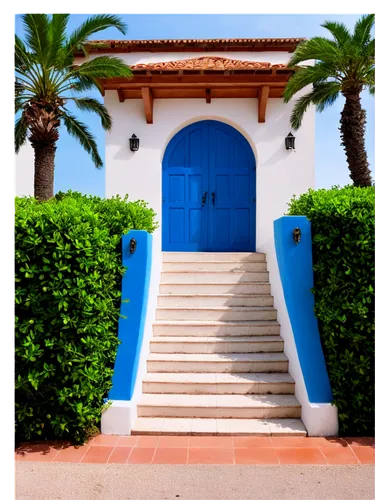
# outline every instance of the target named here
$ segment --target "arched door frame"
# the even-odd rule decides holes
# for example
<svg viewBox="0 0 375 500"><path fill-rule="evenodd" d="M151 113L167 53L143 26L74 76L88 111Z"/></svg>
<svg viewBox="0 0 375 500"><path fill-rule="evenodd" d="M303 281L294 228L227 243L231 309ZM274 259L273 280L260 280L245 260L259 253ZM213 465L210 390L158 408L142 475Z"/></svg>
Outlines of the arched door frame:
<svg viewBox="0 0 375 500"><path fill-rule="evenodd" d="M256 219L256 164L254 152L247 139L233 126L218 120L205 119L193 122L180 129L170 140L166 148L162 161L162 251L255 251ZM248 200L248 205L235 207L235 198L239 197L238 193L232 194L232 199L228 207L216 207L214 199L208 200L208 205L201 211L198 207L199 202L196 192L193 206L186 207L186 211L196 214L200 212L200 222L203 228L207 225L207 242L205 238L205 229L202 230L202 239L195 242L186 228L184 223L179 224L178 220L172 220L172 211L170 205L173 196L177 199L170 185L171 181L169 168L174 168L175 175L177 169L183 178L183 171L187 172L185 164L179 168L170 165L171 159L179 143L183 141L185 154L189 155L187 143L184 139L197 130L202 130L202 134L208 134L202 139L206 147L202 147L202 168L200 172L200 184L202 192L210 196L210 188L216 191L217 181L220 176L216 174L216 181L213 173L220 158L215 160L215 153L209 154L216 136L213 140L212 134L224 132L231 137L234 144L239 144L243 147L236 151L242 151L242 172L247 169L248 183L248 191L244 190L246 200ZM229 229L231 236L225 239L220 243L217 238L214 244L215 236L220 225L219 214L224 214L225 210L232 213L231 220L235 217L236 228ZM233 243L233 231L246 234L247 225L249 232L246 243ZM241 216L248 211L249 223L241 224ZM184 217L183 208L178 209L174 206L174 213L179 213ZM236 186L237 191L241 194L241 177ZM172 234L185 231L185 234L176 234L176 239L174 243ZM195 172L191 172L191 167L187 167L190 174L194 176ZM234 179L234 174L228 164L229 171ZM177 243L184 237L184 243ZM188 181L186 181L182 189L188 189L185 185ZM216 215L216 222L211 222ZM186 203L187 198L182 197Z"/></svg>

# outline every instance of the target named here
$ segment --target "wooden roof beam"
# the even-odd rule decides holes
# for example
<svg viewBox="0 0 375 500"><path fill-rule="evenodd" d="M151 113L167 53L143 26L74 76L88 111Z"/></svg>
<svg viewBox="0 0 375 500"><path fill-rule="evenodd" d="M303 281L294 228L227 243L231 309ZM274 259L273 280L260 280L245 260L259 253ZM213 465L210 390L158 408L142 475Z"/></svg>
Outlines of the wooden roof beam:
<svg viewBox="0 0 375 500"><path fill-rule="evenodd" d="M144 107L145 115L147 124L152 124L153 122L153 96L150 87L142 87L141 90Z"/></svg>
<svg viewBox="0 0 375 500"><path fill-rule="evenodd" d="M211 103L211 90L210 88L206 88L205 92L206 98L206 103Z"/></svg>
<svg viewBox="0 0 375 500"><path fill-rule="evenodd" d="M198 84L210 87L210 83L245 83L243 84L251 83L261 85L270 85L280 83L286 84L289 78L290 74L280 74L272 75L271 73L263 74L238 74L234 73L229 75L221 74L185 74L181 75L175 74L166 74L134 75L131 79L119 77L104 79L100 79L101 84L106 87L118 84L126 86L131 85L147 86L158 83L165 84Z"/></svg>
<svg viewBox="0 0 375 500"><path fill-rule="evenodd" d="M118 97L120 102L124 102L125 101L125 97L123 92L122 89L117 89Z"/></svg>
<svg viewBox="0 0 375 500"><path fill-rule="evenodd" d="M157 88L183 89L192 88L199 88L203 90L209 87L211 90L218 88L255 88L259 89L264 86L268 86L270 88L285 88L287 82L261 82L257 83L251 82L221 82L213 83L208 81L204 81L199 83L155 83L151 82L147 85L152 89ZM120 89L124 91L146 88L144 83L142 84L132 82L127 84L122 83L113 82L104 85L105 90L116 90Z"/></svg>
<svg viewBox="0 0 375 500"><path fill-rule="evenodd" d="M269 95L270 88L268 85L264 85L266 86L262 86L259 90L258 97L258 122L261 123L265 123L266 119L266 111L267 103Z"/></svg>
<svg viewBox="0 0 375 500"><path fill-rule="evenodd" d="M94 80L102 96L105 96L105 87L102 80L98 78L94 78Z"/></svg>

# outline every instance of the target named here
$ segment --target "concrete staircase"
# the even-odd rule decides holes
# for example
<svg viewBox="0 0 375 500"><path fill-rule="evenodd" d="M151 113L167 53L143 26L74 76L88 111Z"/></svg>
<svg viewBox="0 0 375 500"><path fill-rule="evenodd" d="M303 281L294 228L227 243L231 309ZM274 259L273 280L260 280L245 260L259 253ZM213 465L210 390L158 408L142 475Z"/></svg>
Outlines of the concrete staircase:
<svg viewBox="0 0 375 500"><path fill-rule="evenodd" d="M284 435L306 435L306 431L300 419L301 407L294 395L294 381L288 373L288 360L283 351L284 347L271 294L265 254L257 253L169 253L163 253L163 267L154 328L147 365L148 372L143 381L143 394L138 405L137 418L131 434Z"/></svg>

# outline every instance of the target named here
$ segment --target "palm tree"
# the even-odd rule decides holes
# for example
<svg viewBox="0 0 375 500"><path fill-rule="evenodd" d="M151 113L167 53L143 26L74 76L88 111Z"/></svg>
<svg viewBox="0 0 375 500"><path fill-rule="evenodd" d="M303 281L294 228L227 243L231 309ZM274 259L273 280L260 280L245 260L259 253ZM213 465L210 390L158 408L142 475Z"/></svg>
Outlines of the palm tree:
<svg viewBox="0 0 375 500"><path fill-rule="evenodd" d="M368 89L371 95L375 95L375 39L371 37L371 32L374 25L375 14L370 14L361 17L356 23L352 35L344 24L326 21L322 26L332 34L333 40L321 37L315 37L300 44L288 63L288 67L296 67L296 72L289 80L284 92L284 101L289 102L295 94L308 85L313 84L312 90L298 99L292 112L290 122L293 129L299 129L303 116L309 105L313 104L317 106L317 110L321 112L336 101L340 93L345 97L345 104L341 114L340 126L342 142L346 155L351 178L355 186L371 186L371 177L364 139L366 119L366 111L361 107L360 94L364 89ZM314 66L299 65L309 60L317 60Z"/></svg>
<svg viewBox="0 0 375 500"><path fill-rule="evenodd" d="M76 138L87 152L91 155L94 165L98 168L103 166L95 139L86 125L79 121L67 108L67 103L72 102L81 110L95 113L100 117L102 126L106 130L111 129L111 119L104 105L96 99L89 97L79 97L80 93L98 88L97 78L130 77L131 71L120 58L102 56L87 60L80 65L74 65L74 54L77 49L85 50L84 46L90 35L111 27L116 27L121 33L126 34L126 26L118 16L104 14L91 16L68 37L66 30L70 14L55 14L51 16L44 14L24 14L22 18L25 31L25 41L15 36L15 68L16 74L15 97L15 114L20 114L15 125L15 149L17 154L28 138L34 150L34 196L41 201L47 200L53 197L54 178L54 161L60 125L64 125L70 135Z"/></svg>

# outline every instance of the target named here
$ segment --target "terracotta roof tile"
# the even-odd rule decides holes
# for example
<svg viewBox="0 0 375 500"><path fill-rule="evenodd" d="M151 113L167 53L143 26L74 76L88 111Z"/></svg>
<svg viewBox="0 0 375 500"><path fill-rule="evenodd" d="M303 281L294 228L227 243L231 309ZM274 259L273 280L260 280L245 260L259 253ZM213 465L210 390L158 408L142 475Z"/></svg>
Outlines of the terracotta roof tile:
<svg viewBox="0 0 375 500"><path fill-rule="evenodd" d="M128 52L147 51L172 51L193 49L197 51L218 50L220 51L229 49L234 50L246 51L282 50L293 51L301 41L307 40L304 38L218 38L216 39L162 39L140 40L94 40L90 41L86 44L87 50L100 51Z"/></svg>
<svg viewBox="0 0 375 500"><path fill-rule="evenodd" d="M182 60L162 62L142 64L134 65L130 68L134 71L140 70L161 71L171 71L182 70L186 71L197 70L213 70L217 71L232 70L230 71L242 70L277 69L286 68L286 65L282 64L278 64L272 65L268 62L256 62L230 59L221 57L206 57L201 57Z"/></svg>
<svg viewBox="0 0 375 500"><path fill-rule="evenodd" d="M140 40L91 40L88 44L93 46L99 44L114 45L137 45L144 44L142 45L171 44L177 44L181 45L201 43L219 43L224 44L235 43L249 45L247 44L262 43L273 43L277 44L292 43L298 43L307 39L304 38L221 38L216 39L162 39Z"/></svg>

